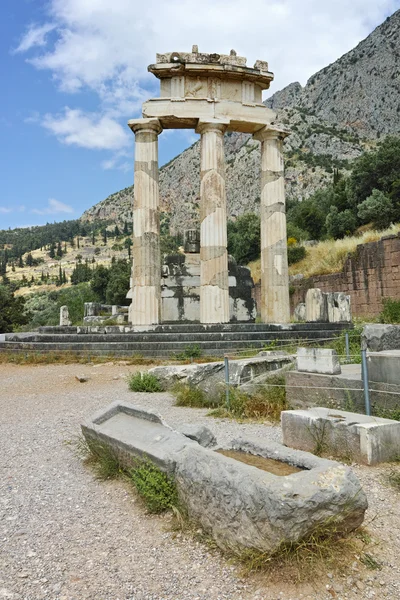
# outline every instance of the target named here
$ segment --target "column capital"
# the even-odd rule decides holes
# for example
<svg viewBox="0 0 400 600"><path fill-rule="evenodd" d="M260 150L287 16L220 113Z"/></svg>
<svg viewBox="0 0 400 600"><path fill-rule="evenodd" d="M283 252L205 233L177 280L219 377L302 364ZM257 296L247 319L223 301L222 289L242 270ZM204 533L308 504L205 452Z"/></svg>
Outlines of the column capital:
<svg viewBox="0 0 400 600"><path fill-rule="evenodd" d="M128 121L128 125L131 130L136 134L138 132L143 132L154 133L157 135L161 133L163 129L160 122L158 118L142 118L138 119L132 119Z"/></svg>
<svg viewBox="0 0 400 600"><path fill-rule="evenodd" d="M209 120L205 120L199 119L196 129L195 128L196 133L202 134L208 132L215 132L219 133L224 134L230 123L230 119L221 119L215 120L211 119Z"/></svg>
<svg viewBox="0 0 400 600"><path fill-rule="evenodd" d="M290 135L290 131L286 130L282 128L274 128L267 126L257 131L254 135L253 133L253 138L262 142L268 140L282 140Z"/></svg>

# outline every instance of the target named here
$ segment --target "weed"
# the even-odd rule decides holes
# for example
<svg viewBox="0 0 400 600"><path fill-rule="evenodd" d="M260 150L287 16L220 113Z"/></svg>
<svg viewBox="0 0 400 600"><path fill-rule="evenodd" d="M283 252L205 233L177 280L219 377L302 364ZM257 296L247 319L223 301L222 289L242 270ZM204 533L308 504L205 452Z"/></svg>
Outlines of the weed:
<svg viewBox="0 0 400 600"><path fill-rule="evenodd" d="M386 418L388 419L400 421L400 406L398 407L393 408L381 407L376 406L373 411L375 416L382 418Z"/></svg>
<svg viewBox="0 0 400 600"><path fill-rule="evenodd" d="M176 359L179 360L185 360L193 358L200 358L202 354L202 351L199 345L195 344L191 344L191 345L186 346L182 352L176 354Z"/></svg>
<svg viewBox="0 0 400 600"><path fill-rule="evenodd" d="M205 407L208 408L212 403L206 395L203 390L190 384L182 383L177 383L172 389L172 393L175 395L176 399L175 405L182 407L201 408Z"/></svg>
<svg viewBox="0 0 400 600"><path fill-rule="evenodd" d="M360 562L365 565L368 569L373 570L379 570L383 569L381 563L376 560L372 555L368 553L363 553L360 558Z"/></svg>
<svg viewBox="0 0 400 600"><path fill-rule="evenodd" d="M256 392L251 394L243 391L237 388L231 388L229 395L229 407L225 406L225 391L220 400L220 406L209 413L209 415L219 418L229 417L239 419L268 419L272 421L279 421L282 410L287 410L289 406L286 398L285 377L276 375L269 378L268 382L259 387Z"/></svg>
<svg viewBox="0 0 400 600"><path fill-rule="evenodd" d="M389 472L388 479L389 483L395 488L399 491L400 491L400 471L398 468L394 468Z"/></svg>
<svg viewBox="0 0 400 600"><path fill-rule="evenodd" d="M354 329L348 332L349 336L349 340L350 360L351 363L361 363L361 340L362 326L358 326L354 327ZM341 359L341 362L343 362L346 354L346 347L345 336L346 332L343 332L333 340L329 341L327 344L328 347L335 350Z"/></svg>
<svg viewBox="0 0 400 600"><path fill-rule="evenodd" d="M75 443L75 447L78 455L83 459L84 463L92 467L98 479L106 480L115 478L122 474L123 470L118 455L107 445L102 443L98 440L94 439L87 439L83 437L78 437Z"/></svg>
<svg viewBox="0 0 400 600"><path fill-rule="evenodd" d="M162 471L153 463L149 459L145 458L136 464L129 472L130 477L138 493L143 500L150 513L161 513L173 508L179 506L179 502L177 490L175 483L172 477Z"/></svg>
<svg viewBox="0 0 400 600"><path fill-rule="evenodd" d="M265 572L281 580L287 578L298 582L315 579L325 574L327 570L345 571L352 563L357 555L364 556L363 551L365 543L357 536L357 532L353 532L349 535L344 535L343 527L338 518L333 517L319 525L307 536L296 542L283 543L273 552L262 552L252 549L247 550L240 555L239 559L243 564L246 572Z"/></svg>
<svg viewBox="0 0 400 600"><path fill-rule="evenodd" d="M163 391L160 382L157 377L153 374L144 372L139 372L132 374L128 377L128 386L131 391L138 392L146 392L151 393Z"/></svg>

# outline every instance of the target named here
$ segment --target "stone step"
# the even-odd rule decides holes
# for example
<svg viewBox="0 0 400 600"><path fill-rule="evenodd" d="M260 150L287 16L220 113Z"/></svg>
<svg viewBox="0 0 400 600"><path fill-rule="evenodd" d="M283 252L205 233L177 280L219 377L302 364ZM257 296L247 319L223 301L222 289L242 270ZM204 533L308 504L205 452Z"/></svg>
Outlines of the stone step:
<svg viewBox="0 0 400 600"><path fill-rule="evenodd" d="M107 343L114 342L123 343L132 342L149 343L158 344L166 342L182 342L188 344L203 342L232 341L262 341L266 343L276 340L284 341L308 339L331 339L337 332L321 330L311 330L311 331L249 332L237 332L181 333L126 333L89 334L29 334L20 341L28 342L49 343L55 342L58 343L100 343L103 341Z"/></svg>
<svg viewBox="0 0 400 600"><path fill-rule="evenodd" d="M187 341L175 342L132 342L122 341L112 342L108 341L88 342L83 340L79 343L75 342L4 342L0 343L0 351L67 352L86 354L102 355L129 356L136 354L154 357L172 356L185 351L188 346ZM221 356L225 353L236 352L247 349L263 349L268 340L221 340L216 342L206 341L197 341L196 344L203 355L210 355ZM283 340L277 340L277 345L281 347Z"/></svg>
<svg viewBox="0 0 400 600"><path fill-rule="evenodd" d="M352 329L352 324L342 323L316 323L291 323L286 325L276 324L254 323L230 323L222 324L176 323L170 324L164 323L159 325L141 328L137 333L145 333L149 335L157 333L191 333L214 332L248 332L253 331L257 332L266 331L270 332L289 331L309 331L314 330L337 331ZM55 334L62 333L77 333L77 327L69 327L48 326L44 327L39 327L39 333ZM106 330L118 332L119 326L109 326Z"/></svg>

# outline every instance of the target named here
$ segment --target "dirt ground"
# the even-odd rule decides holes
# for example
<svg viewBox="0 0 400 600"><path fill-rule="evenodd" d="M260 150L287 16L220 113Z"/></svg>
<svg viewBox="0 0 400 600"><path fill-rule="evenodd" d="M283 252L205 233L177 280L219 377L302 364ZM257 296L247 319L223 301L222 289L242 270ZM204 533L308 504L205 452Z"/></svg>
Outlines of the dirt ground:
<svg viewBox="0 0 400 600"><path fill-rule="evenodd" d="M400 599L400 493L388 485L387 476L393 466L366 467L354 465L354 471L361 480L369 500L366 526L373 540L368 551L381 566L380 570L369 570L354 559L345 575L328 572L317 581L295 585L289 581L272 582L268 576L242 576L241 571L222 556L186 535L173 533L169 527L170 516L149 516L129 486L120 481L101 482L97 480L76 454L73 443L83 419L109 403L118 399L157 409L172 427L185 422L203 423L212 429L220 443L246 432L269 439L280 440L280 428L258 423L244 424L207 417L205 410L174 407L170 394L140 394L129 392L125 379L126 375L141 368L114 363L97 365L62 365L22 366L0 363L0 598L32 600L46 599L79 600L289 600ZM79 383L75 376L87 376L87 383Z"/></svg>

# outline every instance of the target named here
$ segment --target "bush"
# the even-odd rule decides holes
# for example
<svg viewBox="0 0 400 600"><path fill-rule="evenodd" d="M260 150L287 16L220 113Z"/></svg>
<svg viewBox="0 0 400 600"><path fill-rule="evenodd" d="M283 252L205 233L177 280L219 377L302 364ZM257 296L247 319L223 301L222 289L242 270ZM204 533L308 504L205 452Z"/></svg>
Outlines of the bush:
<svg viewBox="0 0 400 600"><path fill-rule="evenodd" d="M306 257L307 251L306 253L306 249L304 246L296 245L288 245L287 251L288 259L288 264L291 265L301 261L302 260Z"/></svg>
<svg viewBox="0 0 400 600"><path fill-rule="evenodd" d="M193 344L185 347L183 351L175 355L177 360L187 360L191 358L200 358L202 354L202 351L199 345L195 344Z"/></svg>
<svg viewBox="0 0 400 600"><path fill-rule="evenodd" d="M389 226L393 217L393 204L389 197L382 192L374 188L371 195L358 205L358 216L363 223L373 222L374 229L382 230Z"/></svg>
<svg viewBox="0 0 400 600"><path fill-rule="evenodd" d="M161 392L162 388L160 383L158 379L154 374L143 372L139 372L131 375L128 380L128 385L130 390L136 392L149 392L147 393Z"/></svg>
<svg viewBox="0 0 400 600"><path fill-rule="evenodd" d="M129 473L138 493L143 500L150 513L160 513L178 506L178 494L174 480L167 474L163 472L149 460L146 459L142 461L133 469Z"/></svg>
<svg viewBox="0 0 400 600"><path fill-rule="evenodd" d="M261 386L256 392L252 394L244 392L236 388L231 388L229 396L229 407L222 408L222 404L225 404L225 391L221 399L221 407L211 413L212 416L231 416L241 419L261 419L265 418L275 422L280 420L281 411L289 408L286 397L285 377L277 375L269 377L268 382Z"/></svg>
<svg viewBox="0 0 400 600"><path fill-rule="evenodd" d="M390 324L396 324L400 323L400 301L389 298L383 299L383 309L379 316L380 322Z"/></svg>
<svg viewBox="0 0 400 600"><path fill-rule="evenodd" d="M176 398L175 406L188 407L196 408L209 407L212 403L208 397L205 394L202 389L189 384L178 383L172 388L172 392Z"/></svg>

